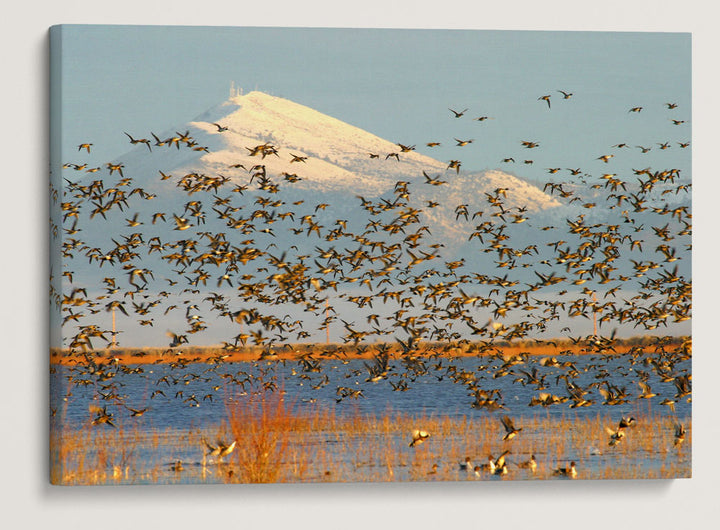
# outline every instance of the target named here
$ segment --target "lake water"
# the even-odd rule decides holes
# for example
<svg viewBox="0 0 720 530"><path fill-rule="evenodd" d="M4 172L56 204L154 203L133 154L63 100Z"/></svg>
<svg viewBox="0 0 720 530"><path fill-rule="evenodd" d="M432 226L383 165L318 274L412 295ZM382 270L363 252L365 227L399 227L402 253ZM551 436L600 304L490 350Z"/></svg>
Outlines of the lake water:
<svg viewBox="0 0 720 530"><path fill-rule="evenodd" d="M320 360L320 372L304 372L301 364L294 361L281 362L227 363L221 365L195 364L172 368L167 364L129 366L138 373L119 373L106 383L130 407L138 409L150 407L143 419L160 429L181 425L202 428L224 421L228 413L223 399L243 391L222 374L261 376L267 381L271 381L285 392L286 399L299 410L312 407L341 413L345 411L378 416L390 411L413 415L439 415L476 417L491 414L487 409L472 407L474 398L466 385L455 381L445 371L451 363L445 359L440 370L431 369L437 361L425 361L428 372L399 377L407 368L399 361L390 361L388 377L377 382L366 381L368 374L363 360ZM691 416L691 406L686 397L675 401L675 412L659 403L665 398L671 398L678 392L673 382L663 382L656 371L640 362L630 365L630 355L584 356L555 356L561 366L541 366L539 357L530 357L526 363L511 367L508 376L494 377L503 361L486 357L452 359L455 373L468 372L474 374L476 386L487 391L499 389L504 413L521 418L538 414L554 416L611 414L619 416L638 415L651 409L654 414L684 417ZM57 366L51 375L54 394L51 398L53 408L62 409L62 420L73 427L87 424L90 419L88 408L93 402L101 406L112 402L97 401L99 387L94 385L68 387L68 377L83 379L66 366ZM531 398L543 392L563 396L568 394L564 381L557 378L570 372L574 373L573 383L589 391L586 399L595 401L591 406L569 409L571 401L546 407L529 405ZM613 406L603 405L603 396L591 384L603 381L626 390L629 397L628 402ZM523 375L520 370L531 372L535 367L547 387L541 391L535 385L516 382ZM657 396L649 399L635 399L640 393L638 369L648 375L647 382ZM338 401L337 387L361 390L362 396ZM673 373L679 375L690 373L691 361L687 359L674 364ZM127 410L119 408L114 414L118 422L131 415ZM392 388L402 381L407 382L407 390L401 391ZM151 397L155 390L162 390L164 394ZM571 362L576 371L561 364ZM251 384L246 384L245 391L252 392ZM326 381L322 388L312 389Z"/></svg>
<svg viewBox="0 0 720 530"><path fill-rule="evenodd" d="M408 366L398 360L390 361L386 379L368 382L367 360L322 360L314 369L295 361L274 361L187 365L149 364L130 366L107 380L69 386L69 381L90 380L69 366L53 366L51 402L56 413L51 419L51 427L83 431L95 438L118 432L132 440L134 464L142 463L142 469L116 479L115 483L212 483L228 481L221 466L208 466L201 439L205 433L227 428L228 406L251 399L258 386L245 381L245 386L231 382L230 375L238 380L256 376L277 387L294 412L330 411L339 417L357 415L367 418L380 418L391 414L427 418L451 418L472 423L487 417L498 424L505 413L526 429L513 444L513 466L536 452L543 470L539 475L513 467L513 479L552 478L552 467L576 459L586 478L602 478L619 467L627 471L627 478L689 476L691 463L690 449L672 451L672 428L676 421L690 426L691 404L687 396L675 400L674 411L660 403L664 398L674 398L678 390L666 373L660 374L646 356L558 356L556 365L543 365L540 357L529 357L525 363L507 367L507 374L500 377L503 359L489 357L444 359L424 361L427 373L421 365ZM352 480L498 480L497 476L459 472L460 455L467 451L477 460L483 451L465 438L448 433L431 438L418 449L408 447L409 432L373 436L321 431L304 436L303 442L346 464ZM635 416L663 427L648 435L658 437L659 443L647 445L634 441L633 450L618 452L607 446L608 437L602 427L614 427L621 417ZM530 426L532 421L573 421L603 417L593 440L571 430L559 434L564 439L562 457L550 446L545 431ZM594 402L588 407L570 408L572 401L546 406L528 406L541 392L567 397L564 376L588 392L585 398ZM486 391L497 390L502 409L473 408L475 397L459 374L475 379L472 384ZM626 390L628 401L611 407L597 389L609 385ZM106 406L119 430L102 425L90 427L98 406ZM370 453L387 448L395 455L391 479L380 455L363 455L367 445ZM690 374L690 358L672 364L672 375ZM642 378L657 396L638 400ZM544 379L544 389L529 383L521 370ZM338 387L363 392L358 396L339 399ZM301 481L334 480L316 472L308 472ZM495 456L506 447L499 435L491 450ZM436 458L437 470L430 470L430 461L418 460L420 453ZM128 408L147 409L141 417L132 417ZM182 472L172 471L171 464L179 460L185 464ZM437 456L446 453L449 446L456 452L449 458ZM111 399L98 401L98 391Z"/></svg>

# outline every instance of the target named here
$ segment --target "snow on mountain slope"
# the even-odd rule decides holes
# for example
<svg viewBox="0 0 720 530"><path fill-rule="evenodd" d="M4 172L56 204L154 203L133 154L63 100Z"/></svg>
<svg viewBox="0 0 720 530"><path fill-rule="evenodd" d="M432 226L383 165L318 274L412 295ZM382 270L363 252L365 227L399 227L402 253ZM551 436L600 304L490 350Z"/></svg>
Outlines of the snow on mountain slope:
<svg viewBox="0 0 720 530"><path fill-rule="evenodd" d="M459 222L455 207L466 204L470 216L482 210L486 221L494 209L490 206L487 195L494 195L497 189L505 190L503 202L506 208L526 209L524 215L537 213L560 207L561 203L554 198L544 193L536 187L516 177L497 170L490 170L483 172L457 175L449 173L442 177L448 183L438 186L429 186L419 183L414 186L416 199L421 199L425 205L430 201L438 202L438 206L431 208L424 207L424 214L435 231L443 234L446 239L466 241L474 226L480 222ZM519 210L515 210L506 216L508 223L513 221L512 213L520 214Z"/></svg>
<svg viewBox="0 0 720 530"><path fill-rule="evenodd" d="M296 173L303 179L297 187L326 191L352 189L361 194L378 194L392 186L399 175L404 177L419 176L422 171L445 171L446 164L412 151L402 152L398 145L297 103L258 92L251 92L243 96L237 96L203 114L188 126L203 131L200 144L206 136L209 143L220 145L197 161L205 172L214 171L232 176L227 167L238 162L247 165L264 164L268 174ZM250 156L252 148L265 143L277 147L278 155ZM293 161L293 155L307 158L303 162ZM214 123L228 128L220 133ZM387 155L397 153L397 158Z"/></svg>
<svg viewBox="0 0 720 530"><path fill-rule="evenodd" d="M243 96L236 96L201 115L188 125L200 144L209 146L209 152L181 169L200 171L210 174L216 173L243 179L247 174L241 169L233 170L229 166L240 163L249 168L257 164L265 165L268 175L296 174L303 179L294 186L299 189L309 189L317 192L340 191L376 196L391 190L397 180L417 181L424 186L416 186L416 191L425 188L422 194L440 201L447 199L471 199L499 188L510 188L509 205L527 206L530 212L558 206L560 202L535 187L500 171L469 174L448 169L448 164L413 151L403 151L399 145L292 101L258 92L251 92ZM262 144L271 144L278 150L277 154L251 156L251 149ZM423 172L447 181L442 187L426 186ZM300 163L294 156L307 157ZM220 132L215 124L228 129Z"/></svg>

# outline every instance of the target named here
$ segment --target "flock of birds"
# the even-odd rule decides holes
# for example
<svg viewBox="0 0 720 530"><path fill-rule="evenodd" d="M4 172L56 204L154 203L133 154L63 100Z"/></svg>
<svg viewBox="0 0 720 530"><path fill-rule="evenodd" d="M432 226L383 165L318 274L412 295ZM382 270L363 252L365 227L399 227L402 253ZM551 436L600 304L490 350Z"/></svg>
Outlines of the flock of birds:
<svg viewBox="0 0 720 530"><path fill-rule="evenodd" d="M496 475L503 476L509 474L510 464L506 457L511 454L511 449L505 449L497 458L489 454L485 463L473 465L472 458L468 456L458 464L458 470L479 478ZM613 447L617 445L625 438L627 429L633 428L638 424L633 416L627 418L623 416L615 428L605 428L609 437L607 446ZM514 427L514 422L508 415L502 415L501 420L506 434L502 438L502 442L509 442L523 429ZM555 468L551 471L553 476L576 478L578 474L576 461L572 460L569 465ZM529 458L516 463L515 468L525 470L532 475L536 475L538 464L535 454L531 454ZM686 430L682 423L675 424L673 446L679 449L685 440ZM414 447L429 439L431 434L426 431L417 429L412 432L412 438L409 446ZM436 462L427 474L432 475L437 474L439 466Z"/></svg>
<svg viewBox="0 0 720 530"><path fill-rule="evenodd" d="M511 453L511 449L505 449L499 456L495 457L489 454L485 462L474 465L471 457L467 456L463 461L458 464L458 470L462 473L479 478L508 475L511 463L506 459ZM206 457L216 457L215 462L220 465L224 463L223 458L233 453L237 443L236 439L228 443L220 439L215 443L211 443L202 437L202 442L207 451L203 454L203 466L206 466ZM625 438L627 429L633 428L638 424L634 417L627 418L623 416L615 428L605 428L609 437L608 446L613 447L617 445ZM514 422L509 416L503 415L500 419L505 431L502 441L509 442L522 431L522 427L515 427ZM578 474L576 461L572 460L569 465L557 467L552 470L552 476L575 479ZM529 458L516 463L516 468L535 475L538 469L538 462L534 453ZM432 436L429 432L416 428L411 434L411 440L409 444L411 448L421 444ZM679 449L685 440L686 429L679 423L675 425L673 445ZM104 423L114 426L105 407L98 411L98 417L92 421L93 425ZM176 460L170 464L170 469L178 473L184 470L183 460ZM426 475L436 475L439 470L439 465L435 462Z"/></svg>
<svg viewBox="0 0 720 530"><path fill-rule="evenodd" d="M453 206L456 224L466 229L478 262L444 255L444 242L435 240L424 214L439 204L429 201L420 205L412 193L417 186L442 186L461 170L461 160L450 160L445 175L419 175L416 181L398 180L384 197L357 197L363 220L327 217L328 203L293 200L292 184L302 179L301 172L270 175L262 161L267 157L283 157L300 168L308 159L266 142L248 148L229 169L245 171L246 179L193 172L178 176L160 171L155 183L137 181L120 162L108 162L104 179L68 178L50 190L62 221L50 225L62 257L62 287L51 277L51 299L61 312L63 329L73 326L65 346L71 358L66 400L76 386L94 386L97 399L113 404L126 403L117 374L143 374L143 367L105 354L117 348L119 332L107 328L105 313L117 311L146 328L181 321L184 329L168 330L167 360L178 375L159 378L150 399L168 398L163 391L177 386L176 399L197 407L202 399L181 388L195 380L209 380L208 370L228 383L259 393L278 388L273 365L284 350L297 354L293 372L317 389L330 383L321 361L332 358L344 361L349 353L369 354L373 360L348 374L357 384L337 385L337 401L366 397L358 384L388 381L396 391L407 391L418 376L430 373L466 386L472 407L493 411L503 407L501 391L486 384L507 375L540 391L528 405L547 407L569 402L571 408L588 406L599 399L608 407L647 397L669 407L691 394L691 375L676 367L691 356L690 340L667 336L617 352L616 329L623 324L650 332L691 319L691 280L683 275L677 263L689 255L692 215L687 205L677 203L678 196L689 196L691 185L678 168L613 170L612 164L629 144L618 143L592 161L604 168L598 174L568 167L569 181L549 181L542 190L581 210L559 225L535 226L525 206L515 202L510 189L501 187ZM573 362L544 357L539 363L524 354L507 357L502 348L513 340L557 347L558 354L589 353L597 380L584 388L575 381L580 372ZM213 313L231 335L212 356L187 354L193 336L207 329ZM153 141L126 133L132 145L145 145L149 154L161 147L208 152L188 131L162 139L152 132ZM639 394L609 382L608 360L622 353L633 367ZM225 362L230 353L252 346L260 350L253 374ZM302 348L302 344L333 325L342 325L342 344ZM171 184L182 198L172 210L150 213L152 201ZM571 337L572 319L593 320L612 333ZM485 355L475 372L458 368L452 360L459 354ZM649 385L651 375L676 386L676 394L657 396ZM471 471L506 473L505 454ZM115 425L106 405L95 407L93 425ZM564 395L549 394L546 368L554 368ZM381 163L415 149L414 145L398 144L399 153L369 153ZM567 323L565 342L543 336L557 322ZM612 222L593 221L592 209L602 207L617 212ZM103 168L66 162L64 171L95 173ZM521 431L504 415L506 442ZM515 246L520 223L534 242ZM542 149L539 140L522 140L521 150ZM207 363L206 372L192 374L186 370L198 361ZM611 445L623 440L625 426L611 432ZM413 433L411 447L430 436L422 430ZM575 476L575 462L556 473ZM217 134L232 134L231 128L216 122ZM469 110L450 110L453 119L461 119ZM684 440L684 427L678 423L675 440ZM151 407L126 409L138 417ZM89 154L93 143L83 142L77 148ZM551 94L537 98L551 109ZM453 138L460 148L474 141ZM230 451L235 447L217 445L211 450ZM666 140L657 143L663 151L672 145ZM131 356L142 357L147 352L137 349ZM566 101L574 94L558 91ZM630 113L648 112L638 105ZM516 153L501 160L514 163ZM524 464L535 470L534 458ZM677 127L686 121L671 119ZM554 175L564 170L547 168Z"/></svg>

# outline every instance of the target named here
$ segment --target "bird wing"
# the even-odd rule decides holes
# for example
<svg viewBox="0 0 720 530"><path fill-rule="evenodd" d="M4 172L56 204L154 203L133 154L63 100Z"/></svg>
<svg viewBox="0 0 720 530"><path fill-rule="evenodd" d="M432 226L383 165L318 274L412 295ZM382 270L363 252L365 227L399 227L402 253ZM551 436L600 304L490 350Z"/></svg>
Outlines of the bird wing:
<svg viewBox="0 0 720 530"><path fill-rule="evenodd" d="M513 423L511 419L511 418L506 415L501 418L501 421L504 427L507 432L511 432L514 430Z"/></svg>

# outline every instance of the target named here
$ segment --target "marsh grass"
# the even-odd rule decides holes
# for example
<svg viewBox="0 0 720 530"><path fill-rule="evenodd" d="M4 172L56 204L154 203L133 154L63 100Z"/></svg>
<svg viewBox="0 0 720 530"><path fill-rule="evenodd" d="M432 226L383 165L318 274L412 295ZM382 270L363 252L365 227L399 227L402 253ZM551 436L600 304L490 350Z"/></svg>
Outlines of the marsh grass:
<svg viewBox="0 0 720 530"><path fill-rule="evenodd" d="M470 419L425 415L408 415L388 411L380 416L366 416L356 412L340 415L319 408L299 410L278 391L259 396L228 400L228 421L212 428L200 430L159 430L118 423L116 428L88 423L84 428L53 431L51 447L52 469L51 481L56 484L116 484L342 482L497 480L501 477L459 471L459 463L470 457L473 465L482 464L508 449L509 474L501 479L553 479L553 470L576 461L579 479L681 478L691 476L691 422L683 418L687 431L685 443L678 449L673 444L675 419L642 411L635 415L638 425L627 429L623 440L611 448L606 428L615 428L620 418L612 413L580 418L572 412L557 419L541 413L515 422L523 430L512 441L503 441L504 430L497 414ZM208 457L202 440L237 440L236 451L221 459ZM421 429L430 433L428 440L409 448L413 429ZM539 466L534 474L517 466L534 454ZM183 462L180 469L174 468L177 461Z"/></svg>
<svg viewBox="0 0 720 530"><path fill-rule="evenodd" d="M258 360L266 346L248 345L229 349L221 345L191 346L186 345L182 347L159 347L117 348L92 351L93 361L99 364L105 364L117 360L123 364L147 364L170 363L182 360L192 363L198 362L205 363L210 362L219 356L223 356L227 362L244 362ZM548 343L544 344L531 340L496 341L490 350L478 347L478 343L469 343L464 347L457 347L441 355L481 357L498 353L507 357L523 354L538 356L556 356L560 350L572 355L596 354L596 350L563 337L548 338ZM296 360L310 354L317 359L372 359L375 353L372 349L358 349L355 345L334 343L327 344L315 343L298 343L287 349L274 352L280 360ZM615 338L613 345L616 354L626 353L636 347L642 346L648 351L656 351L658 347L656 337L648 335L625 338ZM67 349L51 348L49 353L51 365L77 365L86 362L84 351L74 351ZM418 354L422 356L423 351L429 355L438 356L440 350L444 350L444 343L421 342ZM687 343L685 337L669 337L669 341L664 344L666 348L684 349ZM391 358L401 358L404 351L392 342L386 345Z"/></svg>

